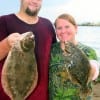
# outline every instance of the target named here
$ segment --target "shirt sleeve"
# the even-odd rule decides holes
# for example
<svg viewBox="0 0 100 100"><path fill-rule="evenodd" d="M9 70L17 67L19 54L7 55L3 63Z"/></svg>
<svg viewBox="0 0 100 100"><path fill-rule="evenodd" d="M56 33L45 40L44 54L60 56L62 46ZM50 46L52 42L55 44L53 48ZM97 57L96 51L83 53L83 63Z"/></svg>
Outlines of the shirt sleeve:
<svg viewBox="0 0 100 100"><path fill-rule="evenodd" d="M4 39L4 38L8 36L7 34L7 30L6 25L5 17L1 16L3 17L0 17L0 41Z"/></svg>
<svg viewBox="0 0 100 100"><path fill-rule="evenodd" d="M89 59L90 60L97 60L97 58L96 51L92 48L88 46L84 45L80 43L78 46L78 48L80 48L86 55Z"/></svg>

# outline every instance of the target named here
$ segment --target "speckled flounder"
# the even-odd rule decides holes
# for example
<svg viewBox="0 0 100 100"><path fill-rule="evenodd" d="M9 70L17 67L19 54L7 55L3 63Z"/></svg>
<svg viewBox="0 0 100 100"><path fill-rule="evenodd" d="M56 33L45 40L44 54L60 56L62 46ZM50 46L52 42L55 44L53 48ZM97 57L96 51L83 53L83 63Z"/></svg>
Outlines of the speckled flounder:
<svg viewBox="0 0 100 100"><path fill-rule="evenodd" d="M66 72L67 70L68 77L72 82L79 85L80 87L80 91L81 89L80 93L82 98L83 98L90 94L91 92L91 91L88 86L88 82L89 83L91 79L90 74L91 67L88 59L86 55L78 48L73 44L69 42L67 42L66 44L65 42L65 47L64 54L66 63L65 65L67 69ZM69 66L66 66L67 65Z"/></svg>
<svg viewBox="0 0 100 100"><path fill-rule="evenodd" d="M86 55L78 48L73 44L69 42L66 42L65 45L65 49L59 52L55 51L57 52L53 55L51 55L51 61L49 73L49 77L50 81L49 83L50 89L49 87L50 96L49 94L50 100L59 100L64 98L64 100L68 100L66 99L68 95L67 93L66 95L62 92L64 91L66 91L64 90L68 88L66 87L69 81L69 80L73 82L71 83L77 84L80 88L80 97L81 99L85 99L90 93L91 95L91 90L88 86L88 85L90 81L90 71L91 69L90 64ZM56 99L59 97L61 99ZM54 53L53 50L52 52ZM67 90L66 93L68 92ZM56 59L55 57L56 55Z"/></svg>
<svg viewBox="0 0 100 100"><path fill-rule="evenodd" d="M22 34L22 39L16 42L12 48L11 49L4 64L2 71L1 82L2 82L2 86L5 92L11 99L12 100L24 100L27 96L31 95L30 94L35 88L37 84L38 76L37 67L34 51L35 43L34 36L32 32L27 32Z"/></svg>

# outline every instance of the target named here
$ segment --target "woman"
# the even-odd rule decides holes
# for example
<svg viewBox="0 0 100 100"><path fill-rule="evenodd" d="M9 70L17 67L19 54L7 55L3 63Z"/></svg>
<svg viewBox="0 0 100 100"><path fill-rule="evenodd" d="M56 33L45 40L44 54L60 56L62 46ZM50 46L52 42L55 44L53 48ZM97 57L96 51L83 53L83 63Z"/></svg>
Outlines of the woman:
<svg viewBox="0 0 100 100"><path fill-rule="evenodd" d="M51 54L51 58L49 70L49 96L50 100L81 100L80 96L79 95L79 86L78 86L70 81L71 80L65 81L65 83L61 85L60 82L61 84L60 80L61 81L58 77L60 77L56 74L56 70L60 68L59 67L60 66L63 66L63 62L61 62L61 56L58 55L60 55L62 50L64 50L65 46L64 44L66 41L70 41L71 42L79 48L85 53L89 60L91 65L91 81L96 79L99 73L99 66L97 61L97 57L95 51L90 47L83 44L79 42L75 39L77 31L77 25L74 19L71 15L67 14L63 14L59 16L55 21L55 26L57 38L58 38L60 42L54 44L52 48ZM92 96L90 95L85 99L90 100L92 99ZM91 86L91 82L90 81L89 88L93 88ZM59 66L57 64L58 62L59 64Z"/></svg>

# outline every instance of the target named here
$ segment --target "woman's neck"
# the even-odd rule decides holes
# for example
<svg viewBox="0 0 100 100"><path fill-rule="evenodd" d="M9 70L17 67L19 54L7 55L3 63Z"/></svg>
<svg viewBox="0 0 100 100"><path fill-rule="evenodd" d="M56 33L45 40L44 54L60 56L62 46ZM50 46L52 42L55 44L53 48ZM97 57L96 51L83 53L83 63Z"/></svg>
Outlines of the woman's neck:
<svg viewBox="0 0 100 100"><path fill-rule="evenodd" d="M65 50L65 43L64 42L60 42L60 46L63 51Z"/></svg>

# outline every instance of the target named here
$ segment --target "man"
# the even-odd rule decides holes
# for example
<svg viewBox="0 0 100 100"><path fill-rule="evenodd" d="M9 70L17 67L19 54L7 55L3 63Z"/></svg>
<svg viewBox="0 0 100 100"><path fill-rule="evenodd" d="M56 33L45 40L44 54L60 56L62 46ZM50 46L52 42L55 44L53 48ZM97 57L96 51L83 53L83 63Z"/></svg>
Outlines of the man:
<svg viewBox="0 0 100 100"><path fill-rule="evenodd" d="M11 14L3 16L0 17L0 76L1 74L2 68L7 55L14 42L19 39L20 39L21 35L19 35L25 32L30 31L32 31L33 32L35 36L35 40L36 44L35 51L37 63L38 69L39 77L37 85L35 89L27 99L28 100L48 100L48 68L50 53L50 51L52 43L56 42L56 38L54 30L52 25L50 21L44 18L38 16L38 13L40 9L42 4L42 0L20 0L21 4L20 7L20 11L16 14ZM10 99L4 92L2 88L1 81L0 83L0 99L3 100L10 100ZM1 79L1 75L0 77Z"/></svg>

